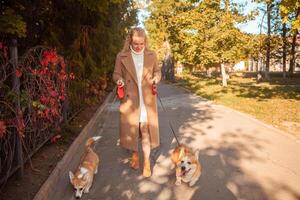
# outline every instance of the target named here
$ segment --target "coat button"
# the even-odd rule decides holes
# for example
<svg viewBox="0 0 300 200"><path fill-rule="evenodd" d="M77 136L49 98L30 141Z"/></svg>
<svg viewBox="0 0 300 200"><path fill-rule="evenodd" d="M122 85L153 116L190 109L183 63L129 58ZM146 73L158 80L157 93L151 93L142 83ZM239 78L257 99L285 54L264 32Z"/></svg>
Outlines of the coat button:
<svg viewBox="0 0 300 200"><path fill-rule="evenodd" d="M130 83L130 80L127 80L128 83Z"/></svg>
<svg viewBox="0 0 300 200"><path fill-rule="evenodd" d="M127 94L128 99L129 97L129 95Z"/></svg>

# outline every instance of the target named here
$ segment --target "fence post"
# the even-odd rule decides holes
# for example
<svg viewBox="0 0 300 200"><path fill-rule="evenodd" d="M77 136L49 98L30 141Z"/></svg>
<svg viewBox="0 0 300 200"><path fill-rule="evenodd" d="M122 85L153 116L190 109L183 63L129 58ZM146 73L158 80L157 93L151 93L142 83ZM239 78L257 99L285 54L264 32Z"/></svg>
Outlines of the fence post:
<svg viewBox="0 0 300 200"><path fill-rule="evenodd" d="M9 49L10 55L10 59L12 63L13 69L13 75L12 73L13 79L13 90L15 93L17 97L17 101L15 106L16 110L17 117L20 110L20 82L19 77L16 76L16 70L18 66L18 56L17 41L16 39L12 39L11 42ZM17 174L18 174L18 178L22 178L24 174L24 164L23 157L22 142L20 137L16 130L15 129L16 139L16 157L17 163L19 167Z"/></svg>
<svg viewBox="0 0 300 200"><path fill-rule="evenodd" d="M67 80L64 84L65 89L64 93L65 99L62 106L63 122L66 125L70 124L69 123L68 119L69 105L69 100L68 95L69 95L68 93L70 85L70 81L68 78ZM67 64L66 67L66 72L69 73L69 68Z"/></svg>

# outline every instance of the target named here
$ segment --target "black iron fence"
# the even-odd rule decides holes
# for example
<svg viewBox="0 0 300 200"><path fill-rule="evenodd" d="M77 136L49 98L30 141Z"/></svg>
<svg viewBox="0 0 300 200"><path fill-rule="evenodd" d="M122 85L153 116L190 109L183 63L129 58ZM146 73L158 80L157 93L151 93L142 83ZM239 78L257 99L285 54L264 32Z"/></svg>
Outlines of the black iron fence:
<svg viewBox="0 0 300 200"><path fill-rule="evenodd" d="M56 53L56 51L45 47L37 47L30 49L22 56L18 58L18 53L16 41L14 41L8 46L2 43L0 45L0 191L5 184L7 180L13 173L17 172L19 176L23 175L24 163L45 143L55 134L55 130L59 131L61 123L63 122L66 110L67 86L69 78L63 58Z"/></svg>

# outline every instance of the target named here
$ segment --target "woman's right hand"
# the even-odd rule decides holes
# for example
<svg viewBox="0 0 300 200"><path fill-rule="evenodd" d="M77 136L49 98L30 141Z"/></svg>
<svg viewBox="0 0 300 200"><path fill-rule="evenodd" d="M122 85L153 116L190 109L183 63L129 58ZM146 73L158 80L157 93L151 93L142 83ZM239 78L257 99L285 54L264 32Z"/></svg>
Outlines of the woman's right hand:
<svg viewBox="0 0 300 200"><path fill-rule="evenodd" d="M124 84L123 80L119 79L117 82L117 85L121 87L125 86L124 85Z"/></svg>

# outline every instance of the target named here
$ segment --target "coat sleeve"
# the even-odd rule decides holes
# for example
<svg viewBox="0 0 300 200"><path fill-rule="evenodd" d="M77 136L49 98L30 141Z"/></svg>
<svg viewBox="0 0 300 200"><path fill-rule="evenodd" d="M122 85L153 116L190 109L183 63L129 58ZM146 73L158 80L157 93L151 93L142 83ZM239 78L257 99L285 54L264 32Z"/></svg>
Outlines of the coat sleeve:
<svg viewBox="0 0 300 200"><path fill-rule="evenodd" d="M115 83L119 80L125 81L124 80L123 75L124 74L122 70L122 66L121 59L120 55L118 54L116 58L114 71L113 74L113 80Z"/></svg>
<svg viewBox="0 0 300 200"><path fill-rule="evenodd" d="M153 74L153 78L156 78L158 83L161 79L161 68L158 62L158 59L156 54L153 56L155 57L154 60L154 65Z"/></svg>

